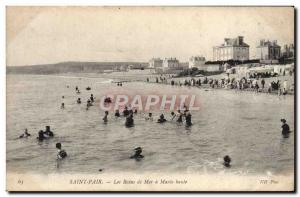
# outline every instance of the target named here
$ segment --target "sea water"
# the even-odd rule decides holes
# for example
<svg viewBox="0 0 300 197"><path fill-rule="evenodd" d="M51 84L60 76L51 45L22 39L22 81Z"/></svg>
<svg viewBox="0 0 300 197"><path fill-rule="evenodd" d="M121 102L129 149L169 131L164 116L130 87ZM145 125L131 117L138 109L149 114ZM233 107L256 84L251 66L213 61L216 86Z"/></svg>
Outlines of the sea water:
<svg viewBox="0 0 300 197"><path fill-rule="evenodd" d="M257 94L253 92L241 92L233 90L221 90L192 88L188 90L196 95L201 104L200 109L192 112L192 127L187 128L175 122L167 122L163 124L155 123L161 112L153 112L154 121L146 121L142 112L134 116L135 126L129 129L124 126L125 118L116 119L111 111L106 125L103 121L104 112L100 108L97 103L103 94L112 91L116 92L127 89L160 94L178 92L189 88L139 82L125 83L121 87L104 78L96 78L44 75L7 75L7 127L6 131L7 155L7 168L8 172L30 173L98 173L100 168L105 172L132 172L197 173L201 174L208 173L258 174L282 174L294 171L294 132L288 138L282 138L280 118L285 118L292 131L294 131L294 96L289 95L280 97L266 94ZM47 124L55 134L55 138L39 142L36 138L39 130L44 130ZM58 163L56 159L57 150L54 145L60 141L68 154L67 158ZM142 147L144 157L140 162L129 158L133 153L133 149L138 146ZM225 169L222 164L224 155L229 155L232 159L232 165L231 169ZM86 101L92 93L96 98L95 105L86 110ZM32 137L24 139L18 139L26 127ZM77 97L82 99L82 104L76 104ZM75 86L79 87L81 94L76 94ZM166 119L170 119L170 112L165 112ZM60 109L61 103L65 103L65 109ZM88 86L93 88L89 91L85 90Z"/></svg>

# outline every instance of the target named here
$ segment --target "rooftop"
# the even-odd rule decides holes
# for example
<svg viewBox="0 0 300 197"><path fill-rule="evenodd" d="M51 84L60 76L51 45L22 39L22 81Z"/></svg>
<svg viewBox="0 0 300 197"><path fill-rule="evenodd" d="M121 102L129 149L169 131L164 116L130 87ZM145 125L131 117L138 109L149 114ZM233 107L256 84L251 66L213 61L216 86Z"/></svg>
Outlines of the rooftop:
<svg viewBox="0 0 300 197"><path fill-rule="evenodd" d="M243 41L243 36L239 36L236 38L224 38L224 43L219 46L216 47L225 47L229 46L240 47L248 47L250 46Z"/></svg>
<svg viewBox="0 0 300 197"><path fill-rule="evenodd" d="M201 56L193 56L189 58L191 59L189 60L201 61L205 61L205 57Z"/></svg>
<svg viewBox="0 0 300 197"><path fill-rule="evenodd" d="M175 58L171 58L173 57L169 58L165 58L165 61L179 61Z"/></svg>
<svg viewBox="0 0 300 197"><path fill-rule="evenodd" d="M162 59L158 58L154 58L150 59L150 61L162 61Z"/></svg>
<svg viewBox="0 0 300 197"><path fill-rule="evenodd" d="M266 42L263 38L261 41L260 39L260 43L258 47L272 46L273 47L281 47L277 44L277 40L271 41L267 40Z"/></svg>

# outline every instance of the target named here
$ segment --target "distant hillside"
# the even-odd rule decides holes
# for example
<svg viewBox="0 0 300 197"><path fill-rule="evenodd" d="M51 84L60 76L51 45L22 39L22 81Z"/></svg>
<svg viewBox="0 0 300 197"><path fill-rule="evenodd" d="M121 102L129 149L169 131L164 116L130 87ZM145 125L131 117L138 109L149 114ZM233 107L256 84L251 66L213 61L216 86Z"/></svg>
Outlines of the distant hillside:
<svg viewBox="0 0 300 197"><path fill-rule="evenodd" d="M6 68L7 74L50 74L71 73L82 73L80 72L89 73L103 73L104 70L109 70L118 69L122 66L127 66L132 65L135 67L139 67L143 68L148 67L148 63L140 62L61 62L63 63L51 64L40 65L22 66L7 66Z"/></svg>

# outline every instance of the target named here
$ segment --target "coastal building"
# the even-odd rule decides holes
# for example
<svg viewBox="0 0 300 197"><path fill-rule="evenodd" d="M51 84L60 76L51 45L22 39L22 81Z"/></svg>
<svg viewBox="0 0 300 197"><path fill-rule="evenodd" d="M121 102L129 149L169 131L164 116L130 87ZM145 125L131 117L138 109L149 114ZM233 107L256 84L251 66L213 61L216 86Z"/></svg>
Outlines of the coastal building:
<svg viewBox="0 0 300 197"><path fill-rule="evenodd" d="M150 58L149 64L149 68L153 68L162 67L163 65L163 60L162 60L159 58L152 58L151 60Z"/></svg>
<svg viewBox="0 0 300 197"><path fill-rule="evenodd" d="M205 70L209 72L212 72L221 71L222 66L219 64L211 64L204 66L207 68Z"/></svg>
<svg viewBox="0 0 300 197"><path fill-rule="evenodd" d="M179 67L180 67L184 69L188 69L189 67L189 62L179 62Z"/></svg>
<svg viewBox="0 0 300 197"><path fill-rule="evenodd" d="M249 60L249 45L244 42L244 40L243 36L239 36L236 38L226 38L224 39L224 43L219 46L217 46L213 47L213 60L216 61L238 60L241 61Z"/></svg>
<svg viewBox="0 0 300 197"><path fill-rule="evenodd" d="M294 58L294 44L288 44L290 45L285 44L282 51L282 57L287 58Z"/></svg>
<svg viewBox="0 0 300 197"><path fill-rule="evenodd" d="M205 57L201 56L193 56L189 58L188 67L191 68L195 67L199 69L200 67L204 65L206 60L205 61Z"/></svg>
<svg viewBox="0 0 300 197"><path fill-rule="evenodd" d="M260 60L278 60L280 57L280 51L281 47L278 45L276 40L272 41L272 42L268 40L266 42L263 38L263 40L260 40L260 42L259 46L256 47L256 58Z"/></svg>
<svg viewBox="0 0 300 197"><path fill-rule="evenodd" d="M155 73L162 74L178 74L178 73L183 71L184 67L182 63L180 63L178 59L174 58L165 58L162 63L162 67L155 67Z"/></svg>
<svg viewBox="0 0 300 197"><path fill-rule="evenodd" d="M178 60L175 58L165 58L163 61L163 68L168 68L173 69L180 68L179 60Z"/></svg>

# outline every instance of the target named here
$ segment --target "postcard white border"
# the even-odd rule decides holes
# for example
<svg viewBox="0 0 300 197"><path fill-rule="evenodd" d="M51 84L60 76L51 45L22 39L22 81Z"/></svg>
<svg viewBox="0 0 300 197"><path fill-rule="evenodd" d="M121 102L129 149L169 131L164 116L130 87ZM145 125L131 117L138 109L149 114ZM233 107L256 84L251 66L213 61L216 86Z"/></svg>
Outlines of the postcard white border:
<svg viewBox="0 0 300 197"><path fill-rule="evenodd" d="M2 148L0 152L1 156L4 159L0 163L0 174L1 196L8 196L9 194L5 191L6 175L6 151L5 147L6 127L6 111L5 107L6 103L5 74L6 70L5 69L6 64L5 61L6 57L5 52L5 7L9 5L28 5L26 6L35 5L102 5L187 5L237 5L241 5L245 6L250 5L269 5L277 6L282 5L294 5L298 9L297 14L299 17L299 9L300 1L294 0L274 0L270 1L264 0L247 0L249 1L231 0L227 1L221 0L216 0L202 1L200 2L196 0L146 0L142 1L126 0L101 0L103 1L95 0L53 0L49 1L45 0L24 0L20 1L16 0L2 0L0 3L1 14L0 21L1 28L0 31L0 41L1 45L0 50L0 60L2 65L0 68L0 95L1 93L0 100L1 107L0 110L0 117L1 123L0 125ZM299 25L299 18L296 22L296 27L300 26ZM37 194L37 196L44 195L48 196L52 194ZM297 60L299 56L299 50L297 50ZM299 85L297 82L297 90L299 93ZM84 196L89 194L79 194L79 196ZM297 69L297 76L299 76L299 69ZM100 195L107 196L111 194L102 194ZM296 121L299 122L299 114ZM299 139L299 133L297 136L297 142ZM158 194L159 197L165 194ZM212 195L210 194L200 194L203 195ZM297 167L299 170L299 161ZM297 189L299 180L297 180ZM65 194L60 194L57 196L61 196ZM261 196L265 194L257 194ZM296 37L298 37L298 31ZM145 195L144 193L139 195ZM297 153L299 152L297 149Z"/></svg>

